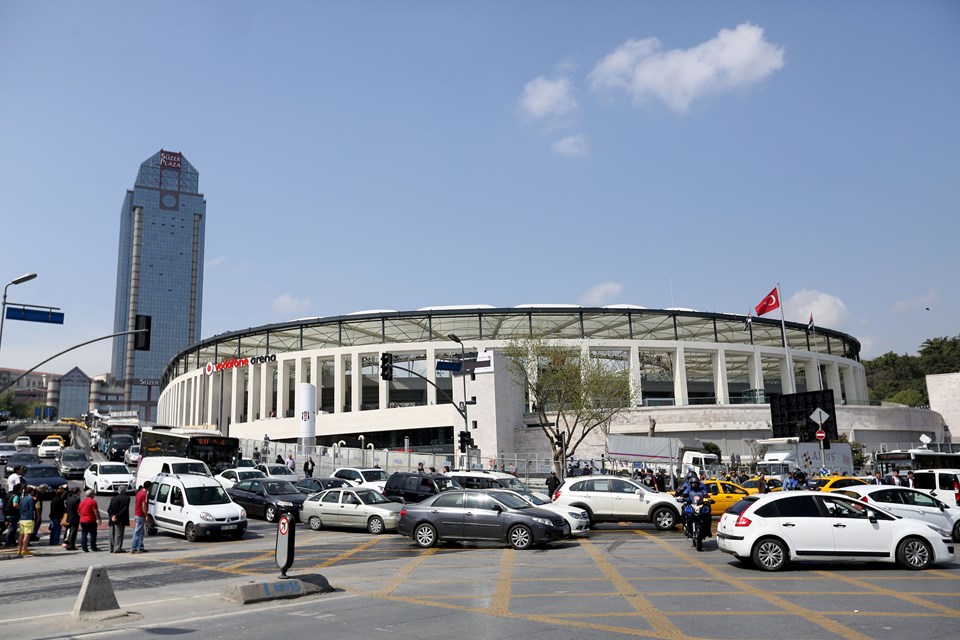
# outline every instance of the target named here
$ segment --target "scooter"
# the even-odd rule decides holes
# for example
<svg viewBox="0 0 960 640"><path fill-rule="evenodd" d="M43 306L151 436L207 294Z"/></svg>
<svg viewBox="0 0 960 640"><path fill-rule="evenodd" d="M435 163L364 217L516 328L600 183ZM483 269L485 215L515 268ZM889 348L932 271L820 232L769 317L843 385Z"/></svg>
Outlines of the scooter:
<svg viewBox="0 0 960 640"><path fill-rule="evenodd" d="M692 544L698 552L702 551L703 543L704 538L709 535L709 525L704 527L704 520L710 517L710 500L704 500L703 496L699 495L694 495L690 501L684 505L684 513L687 519L687 525L689 528L689 535L692 539Z"/></svg>

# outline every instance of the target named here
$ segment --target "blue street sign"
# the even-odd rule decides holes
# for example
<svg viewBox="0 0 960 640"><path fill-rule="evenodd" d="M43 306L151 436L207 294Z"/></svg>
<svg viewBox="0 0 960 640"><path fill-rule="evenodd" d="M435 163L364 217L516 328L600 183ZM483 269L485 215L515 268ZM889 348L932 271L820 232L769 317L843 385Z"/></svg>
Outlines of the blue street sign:
<svg viewBox="0 0 960 640"><path fill-rule="evenodd" d="M436 371L446 371L457 372L461 371L462 366L460 362L436 360Z"/></svg>
<svg viewBox="0 0 960 640"><path fill-rule="evenodd" d="M6 319L57 324L64 324L64 313L51 310L15 307L8 306L6 310Z"/></svg>

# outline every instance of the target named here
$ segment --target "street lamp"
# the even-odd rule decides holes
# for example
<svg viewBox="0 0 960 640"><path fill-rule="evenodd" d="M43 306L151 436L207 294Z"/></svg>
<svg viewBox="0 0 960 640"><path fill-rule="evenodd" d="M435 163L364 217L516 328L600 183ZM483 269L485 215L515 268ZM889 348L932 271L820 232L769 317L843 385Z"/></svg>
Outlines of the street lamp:
<svg viewBox="0 0 960 640"><path fill-rule="evenodd" d="M5 310L7 298L7 289L13 285L18 285L36 278L38 274L34 273L28 273L16 278L11 281L4 287L2 299L2 306L0 306L0 344L2 344L3 323L5 318Z"/></svg>
<svg viewBox="0 0 960 640"><path fill-rule="evenodd" d="M462 410L464 421L464 432L469 433L469 427L467 413L466 377L464 368L465 352L465 348L463 343L456 334L451 333L446 336L452 341L461 345L461 373L463 388ZM469 455L467 452L467 462L469 462Z"/></svg>

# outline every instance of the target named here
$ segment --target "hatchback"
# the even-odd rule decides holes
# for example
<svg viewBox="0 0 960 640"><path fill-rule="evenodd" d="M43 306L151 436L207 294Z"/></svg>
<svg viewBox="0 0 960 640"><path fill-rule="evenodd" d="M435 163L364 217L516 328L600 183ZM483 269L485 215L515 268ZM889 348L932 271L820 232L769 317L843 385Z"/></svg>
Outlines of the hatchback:
<svg viewBox="0 0 960 640"><path fill-rule="evenodd" d="M947 504L919 490L902 487L879 485L863 485L833 491L867 502L875 502L885 509L896 515L906 518L912 518L927 522L952 533L952 537L955 542L960 542L960 506Z"/></svg>

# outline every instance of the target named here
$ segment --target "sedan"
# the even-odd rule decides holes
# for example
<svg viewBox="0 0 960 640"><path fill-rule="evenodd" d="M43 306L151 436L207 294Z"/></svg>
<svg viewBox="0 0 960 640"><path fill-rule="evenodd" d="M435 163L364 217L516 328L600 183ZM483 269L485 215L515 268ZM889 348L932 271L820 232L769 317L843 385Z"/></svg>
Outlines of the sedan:
<svg viewBox="0 0 960 640"><path fill-rule="evenodd" d="M237 483L245 480L260 479L266 478L264 473L256 469L243 469L239 468L235 469L228 469L213 477L226 489L232 487Z"/></svg>
<svg viewBox="0 0 960 640"><path fill-rule="evenodd" d="M904 568L915 570L926 568L936 563L953 562L954 548L949 531L915 520L902 518L876 506L838 494L807 491L793 491L746 497L734 505L721 517L717 532L718 548L767 571L782 570L789 562L801 560L823 562L849 561L854 562L874 561L900 564Z"/></svg>
<svg viewBox="0 0 960 640"><path fill-rule="evenodd" d="M354 486L350 482L339 478L331 477L320 477L316 478L304 478L295 483L296 488L303 493L308 495L324 491L328 489Z"/></svg>
<svg viewBox="0 0 960 640"><path fill-rule="evenodd" d="M843 476L832 476L812 479L812 489L814 486L816 490L825 491L850 487L867 485L867 482L860 478Z"/></svg>
<svg viewBox="0 0 960 640"><path fill-rule="evenodd" d="M298 491L290 482L271 478L243 480L226 490L234 501L246 509L248 515L261 515L269 522L275 522L281 513L288 513L297 519L306 496Z"/></svg>
<svg viewBox="0 0 960 640"><path fill-rule="evenodd" d="M262 472L267 477L273 479L284 480L293 483L298 481L299 477L295 472L284 465L280 464L262 464L256 466L256 469Z"/></svg>
<svg viewBox="0 0 960 640"><path fill-rule="evenodd" d="M124 463L128 466L136 466L140 459L140 446L135 444L135 445L130 446L124 454L123 459Z"/></svg>
<svg viewBox="0 0 960 640"><path fill-rule="evenodd" d="M547 510L558 514L565 519L566 535L586 535L590 527L589 515L585 510L560 504L556 504L539 498L537 494L530 494L507 490L487 490L488 493L496 498L505 494L517 497L525 501L531 506Z"/></svg>
<svg viewBox="0 0 960 640"><path fill-rule="evenodd" d="M5 443L0 443L0 463L5 465L11 455L17 453L17 447L12 443L7 443L3 442Z"/></svg>
<svg viewBox="0 0 960 640"><path fill-rule="evenodd" d="M313 530L319 530L326 526L335 526L363 528L372 534L381 534L387 529L397 529L402 505L391 501L375 490L361 487L353 489L331 489L321 493L310 495L303 504L302 517Z"/></svg>
<svg viewBox="0 0 960 640"><path fill-rule="evenodd" d="M9 476L17 467L35 464L40 464L40 460L37 454L25 452L17 452L9 456L5 469L6 476Z"/></svg>
<svg viewBox="0 0 960 640"><path fill-rule="evenodd" d="M904 487L877 485L863 485L834 490L836 492L868 503L873 502L890 512L901 517L918 519L945 530L952 532L952 537L955 542L960 542L960 506L946 504L924 492Z"/></svg>
<svg viewBox="0 0 960 640"><path fill-rule="evenodd" d="M18 451L22 451L27 449L31 449L33 446L31 439L27 436L19 436L14 440L14 444Z"/></svg>
<svg viewBox="0 0 960 640"><path fill-rule="evenodd" d="M36 465L28 465L22 475L22 482L37 487L46 486L47 489L37 495L42 500L46 500L52 498L58 487L66 487L68 484L67 480L62 477L57 467L51 464L40 464Z"/></svg>
<svg viewBox="0 0 960 640"><path fill-rule="evenodd" d="M497 497L475 491L447 491L430 497L419 503L403 506L397 532L404 536L411 536L416 544L422 548L433 547L441 541L488 541L507 542L515 549L522 550L538 545L562 539L565 535L564 519L556 513L531 506L520 498L506 493Z"/></svg>
<svg viewBox="0 0 960 640"><path fill-rule="evenodd" d="M704 484L708 490L713 503L711 510L713 516L718 517L730 507L751 493L745 488L731 482L715 480L707 480Z"/></svg>
<svg viewBox="0 0 960 640"><path fill-rule="evenodd" d="M38 447L37 454L39 458L54 458L59 451L63 448L62 440L58 439L49 438L42 441Z"/></svg>
<svg viewBox="0 0 960 640"><path fill-rule="evenodd" d="M134 477L125 465L117 463L104 463L94 462L85 470L83 478L84 489L92 489L97 493L118 493L121 487L125 487L129 491L134 490Z"/></svg>
<svg viewBox="0 0 960 640"><path fill-rule="evenodd" d="M65 478L82 478L85 471L90 464L90 461L85 451L73 449L64 449L59 452L55 460L60 473Z"/></svg>

